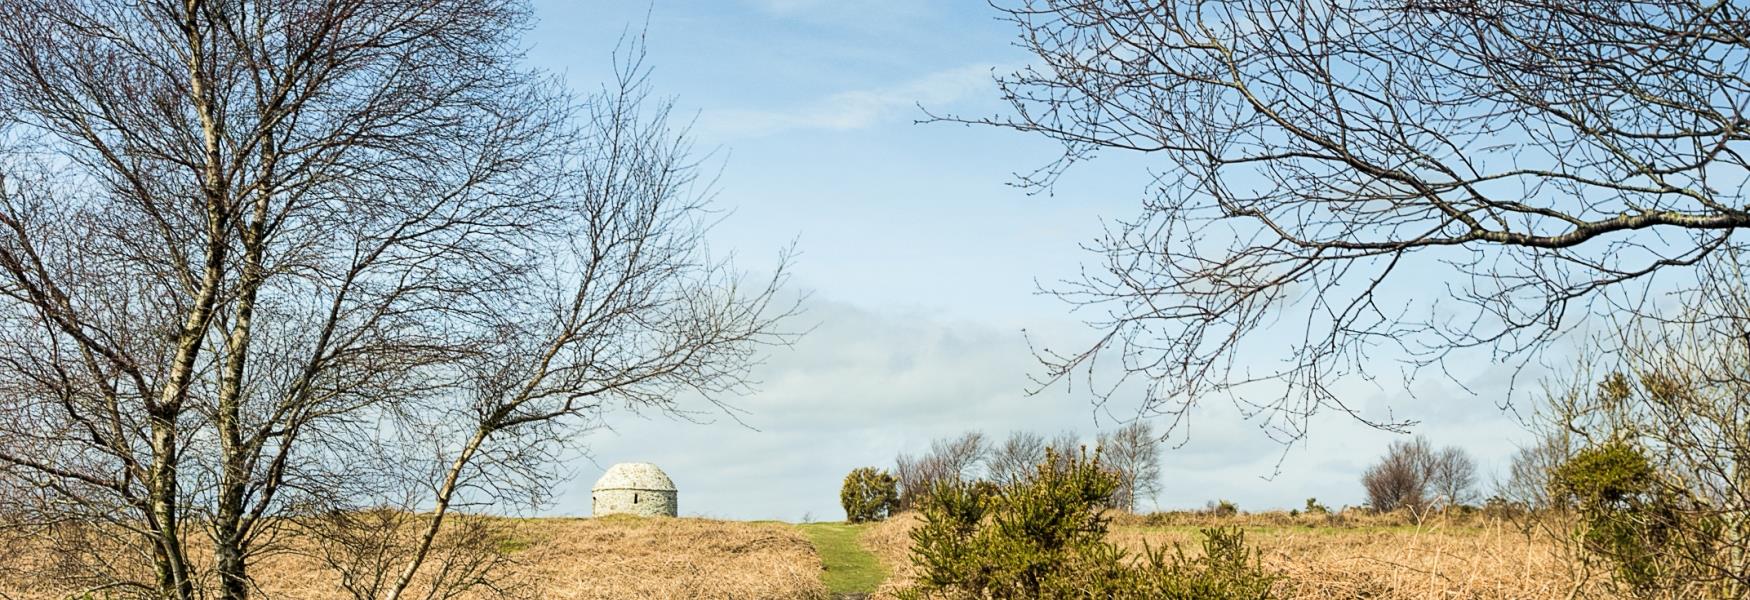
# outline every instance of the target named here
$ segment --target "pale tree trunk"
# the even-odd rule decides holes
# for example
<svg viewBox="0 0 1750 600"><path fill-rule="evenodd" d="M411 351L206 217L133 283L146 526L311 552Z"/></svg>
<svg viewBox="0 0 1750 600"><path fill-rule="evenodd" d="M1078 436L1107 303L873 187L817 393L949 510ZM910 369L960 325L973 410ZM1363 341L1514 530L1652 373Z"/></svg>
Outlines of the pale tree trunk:
<svg viewBox="0 0 1750 600"><path fill-rule="evenodd" d="M263 279L261 233L267 200L265 194L259 202L245 241L246 251L243 275L241 279L242 294L237 301L235 321L226 343L225 375L219 391L216 424L219 436L222 465L213 534L217 574L219 578L221 597L226 600L247 599L249 579L246 570L248 532L243 522L248 485L252 481L251 462L254 448L242 438L242 381L247 363L257 296Z"/></svg>
<svg viewBox="0 0 1750 600"><path fill-rule="evenodd" d="M152 442L153 458L147 488L149 500L149 522L152 528L155 568L159 593L166 598L190 599L193 595L192 583L179 535L180 526L177 496L175 455L177 451L176 432L172 417L168 419L154 416L152 423Z"/></svg>
<svg viewBox="0 0 1750 600"><path fill-rule="evenodd" d="M207 239L203 278L189 314L183 326L172 367L152 422L154 454L150 488L160 548L160 590L165 596L188 600L195 596L183 542L178 477L180 457L178 421L223 281L230 221L227 184L222 171L221 141L224 136L222 121L216 118L206 71L205 42L200 28L202 0L189 0L185 4L182 25L187 40L190 95L201 125L203 148L202 194L205 200Z"/></svg>
<svg viewBox="0 0 1750 600"><path fill-rule="evenodd" d="M422 534L412 556L396 578L394 586L386 596L387 600L398 600L410 586L429 553L442 526L459 485L463 473L489 435L489 431L483 426L477 430L464 446L449 468L436 496L431 518Z"/></svg>
<svg viewBox="0 0 1750 600"><path fill-rule="evenodd" d="M178 421L205 330L210 322L222 272L223 243L217 241L219 220L216 216L209 217L209 232L216 239L208 244L206 265L201 286L182 329L167 381L157 402L147 408L150 417L152 458L146 489L148 495L149 519L155 539L159 589L164 596L185 599L193 598L193 587L181 538L181 521L177 478L180 454Z"/></svg>
<svg viewBox="0 0 1750 600"><path fill-rule="evenodd" d="M262 441L257 437L246 444L243 433L243 386L249 355L258 296L265 279L266 231L269 207L275 190L274 179L277 157L271 128L258 135L262 143L260 175L251 214L242 234L244 253L233 324L225 344L226 354L217 401L216 422L221 450L221 472L213 534L216 568L220 586L220 597L225 600L245 600L248 596L250 579L247 570L249 527L244 521L246 496L253 477L252 464Z"/></svg>

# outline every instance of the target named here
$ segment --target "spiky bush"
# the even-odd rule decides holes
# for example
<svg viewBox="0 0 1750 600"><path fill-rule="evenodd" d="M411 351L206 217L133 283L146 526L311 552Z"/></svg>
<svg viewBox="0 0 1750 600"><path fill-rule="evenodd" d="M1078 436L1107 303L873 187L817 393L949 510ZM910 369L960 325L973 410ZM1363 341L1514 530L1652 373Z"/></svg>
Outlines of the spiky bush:
<svg viewBox="0 0 1750 600"><path fill-rule="evenodd" d="M848 522L856 523L882 520L894 511L898 501L897 479L891 474L869 466L852 470L845 479L841 491L841 503L845 511Z"/></svg>
<svg viewBox="0 0 1750 600"><path fill-rule="evenodd" d="M900 597L913 599L932 598L1064 598L1269 599L1274 580L1247 551L1238 530L1205 530L1204 555L1192 558L1176 545L1172 552L1147 548L1139 561L1131 561L1125 551L1105 540L1110 521L1105 508L1118 484L1118 477L1100 465L1098 455L1060 457L1052 450L1033 476L994 490L948 481L923 498L919 506L924 523L912 532L912 561L918 568L918 581Z"/></svg>
<svg viewBox="0 0 1750 600"><path fill-rule="evenodd" d="M1577 538L1589 556L1611 565L1618 583L1636 595L1649 597L1705 578L1686 557L1712 555L1717 539L1718 521L1683 510L1680 499L1660 480L1661 476L1644 451L1620 439L1581 450L1554 470L1550 477L1551 496L1564 505L1577 511L1582 521Z"/></svg>

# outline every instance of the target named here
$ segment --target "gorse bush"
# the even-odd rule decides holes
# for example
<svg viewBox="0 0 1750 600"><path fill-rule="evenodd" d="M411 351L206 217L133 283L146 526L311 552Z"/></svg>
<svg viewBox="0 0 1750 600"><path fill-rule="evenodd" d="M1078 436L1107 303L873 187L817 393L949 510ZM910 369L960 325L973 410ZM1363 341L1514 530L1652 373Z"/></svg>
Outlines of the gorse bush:
<svg viewBox="0 0 1750 600"><path fill-rule="evenodd" d="M1237 527L1201 528L1203 555L1195 558L1188 557L1182 547L1175 546L1172 555L1153 549L1145 549L1142 563L1125 583L1126 587L1116 590L1112 597L1142 598L1234 600L1262 600L1271 598L1277 576L1264 570L1259 557L1245 546L1243 530Z"/></svg>
<svg viewBox="0 0 1750 600"><path fill-rule="evenodd" d="M1728 335L1715 331L1658 330L1645 335L1646 353L1629 357L1627 369L1598 373L1598 369L1583 365L1577 378L1547 396L1539 432L1549 450L1540 461L1526 461L1524 482L1542 482L1542 494L1527 494L1524 485L1512 490L1534 501L1527 506L1564 518L1546 529L1567 553L1586 567L1609 574L1604 582L1618 595L1648 598L1750 598L1750 450L1750 437L1744 434L1746 398L1750 398L1750 380L1741 376L1750 362L1750 328Z"/></svg>
<svg viewBox="0 0 1750 600"><path fill-rule="evenodd" d="M1619 439L1578 451L1573 457L1556 467L1550 475L1550 495L1561 505L1575 510L1581 519L1576 536L1590 559L1609 564L1623 590L1641 596L1655 596L1705 578L1686 557L1711 555L1717 536L1717 524L1682 510L1680 499L1661 483L1659 471L1641 449Z"/></svg>
<svg viewBox="0 0 1750 600"><path fill-rule="evenodd" d="M919 585L912 597L1038 597L1048 582L1098 559L1108 523L1102 509L1118 485L1117 477L1099 467L1096 460L1072 457L1064 464L1052 449L1033 475L1006 487L988 488L960 482L944 482L923 498L919 505L924 524L913 532L913 562L920 567Z"/></svg>
<svg viewBox="0 0 1750 600"><path fill-rule="evenodd" d="M1231 517L1237 515L1239 511L1236 504L1225 499L1215 501L1211 501L1206 504L1205 511L1207 514L1218 517Z"/></svg>
<svg viewBox="0 0 1750 600"><path fill-rule="evenodd" d="M923 524L912 532L912 560L920 572L915 586L901 592L901 598L1069 598L1268 599L1275 580L1250 555L1238 530L1205 530L1204 553L1195 559L1176 546L1172 552L1147 548L1138 561L1105 539L1110 524L1105 507L1119 484L1118 477L1100 464L1099 456L1059 456L1052 450L1033 475L1005 486L983 486L946 481L919 502Z"/></svg>
<svg viewBox="0 0 1750 600"><path fill-rule="evenodd" d="M898 502L897 479L891 474L872 467L856 468L848 474L841 490L841 503L845 511L847 522L854 523L883 520L894 511Z"/></svg>

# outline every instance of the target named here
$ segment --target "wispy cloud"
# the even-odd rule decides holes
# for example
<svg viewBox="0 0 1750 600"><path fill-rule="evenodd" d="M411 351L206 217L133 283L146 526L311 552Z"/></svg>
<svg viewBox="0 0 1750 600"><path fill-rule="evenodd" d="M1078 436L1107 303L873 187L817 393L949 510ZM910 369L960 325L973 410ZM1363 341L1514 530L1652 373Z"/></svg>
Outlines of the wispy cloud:
<svg viewBox="0 0 1750 600"><path fill-rule="evenodd" d="M707 110L701 115L698 127L701 134L718 139L761 136L796 130L818 130L843 131L860 129L886 122L914 119L922 115L918 105L932 108L950 104L990 90L992 69L1004 69L990 65L970 65L932 73L920 78L887 87L840 92L801 105L778 109L743 109Z"/></svg>
<svg viewBox="0 0 1750 600"><path fill-rule="evenodd" d="M746 519L840 518L837 490L844 474L860 466L890 467L896 453L922 451L932 439L975 429L999 438L1019 429L1048 434L1070 429L1091 440L1099 429L1118 425L1112 418L1097 418L1086 397L1060 387L1029 396L1027 375L1038 368L1019 331L984 323L941 318L925 313L872 309L811 297L802 320L820 325L791 350L777 353L756 373L761 392L733 401L753 430L721 418L709 425L610 414L615 429L587 440L599 464L576 464L576 477L560 489L552 514L584 514L590 510L588 489L606 466L625 460L659 463L681 488L681 514ZM1156 502L1162 507L1195 507L1219 497L1237 501L1246 509L1289 508L1313 495L1334 506L1361 503L1360 473L1395 437L1333 412L1319 416L1312 437L1285 456L1282 449L1222 398L1212 398L1194 418L1188 444L1166 453L1166 488ZM1382 392L1376 402L1391 402L1418 418L1438 412L1423 431L1438 445L1458 445L1474 451L1486 470L1503 464L1519 431L1489 402L1478 402L1455 389L1424 387L1413 404L1400 394ZM1074 339L1077 324L1059 321L1031 328L1045 339ZM1470 384L1485 397L1501 397L1507 381L1493 372ZM1112 410L1122 415L1134 398L1126 394Z"/></svg>

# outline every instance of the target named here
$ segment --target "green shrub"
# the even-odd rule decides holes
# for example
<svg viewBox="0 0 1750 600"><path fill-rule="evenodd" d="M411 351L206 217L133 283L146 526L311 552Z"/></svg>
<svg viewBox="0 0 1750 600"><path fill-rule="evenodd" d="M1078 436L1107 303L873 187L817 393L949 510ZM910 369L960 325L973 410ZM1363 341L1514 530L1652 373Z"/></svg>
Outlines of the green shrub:
<svg viewBox="0 0 1750 600"><path fill-rule="evenodd" d="M893 513L898 503L897 480L893 475L872 467L863 467L851 471L845 479L841 492L841 503L845 511L847 522L856 523L881 520Z"/></svg>
<svg viewBox="0 0 1750 600"><path fill-rule="evenodd" d="M1550 479L1551 497L1560 504L1578 512L1582 524L1577 534L1581 547L1593 558L1610 564L1618 582L1637 595L1650 596L1699 579L1682 556L1709 552L1715 537L1707 520L1688 517L1680 507L1679 500L1662 485L1658 471L1642 450L1626 442L1614 441L1581 450L1553 470Z"/></svg>
<svg viewBox="0 0 1750 600"><path fill-rule="evenodd" d="M1176 600L1208 599L1213 600L1263 600L1271 598L1277 576L1264 570L1259 556L1245 546L1243 530L1237 527L1201 528L1203 555L1196 558L1188 558L1182 547L1175 546L1172 555L1146 548L1143 563L1137 570L1131 587L1112 597L1139 598L1162 598Z"/></svg>
<svg viewBox="0 0 1750 600"><path fill-rule="evenodd" d="M1220 517L1231 517L1237 515L1239 511L1236 504L1224 499L1216 501L1212 501L1206 504L1205 512L1213 516Z"/></svg>
<svg viewBox="0 0 1750 600"><path fill-rule="evenodd" d="M923 524L912 532L912 561L920 573L913 587L901 592L901 598L1067 598L1268 599L1274 580L1249 556L1239 530L1205 530L1204 555L1191 559L1176 545L1171 553L1147 548L1140 560L1132 561L1123 550L1105 540L1110 522L1104 507L1118 485L1118 478L1099 464L1098 455L1062 458L1050 450L1034 476L991 491L972 484L949 482L940 485L919 503Z"/></svg>
<svg viewBox="0 0 1750 600"><path fill-rule="evenodd" d="M1330 512L1328 507L1318 502L1316 497L1308 497L1305 503L1305 512L1308 513L1328 514Z"/></svg>

